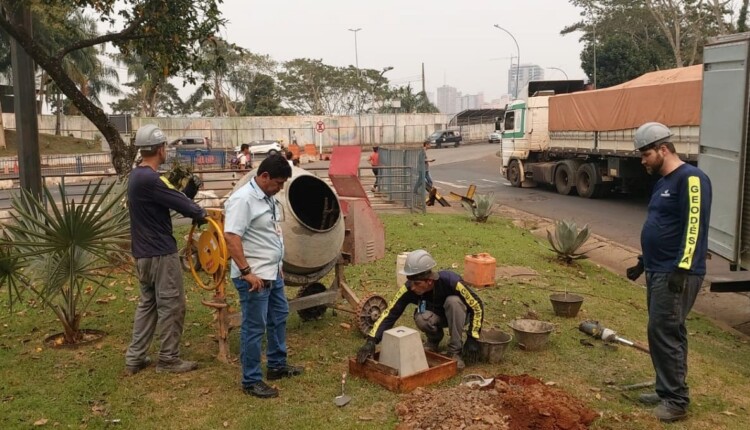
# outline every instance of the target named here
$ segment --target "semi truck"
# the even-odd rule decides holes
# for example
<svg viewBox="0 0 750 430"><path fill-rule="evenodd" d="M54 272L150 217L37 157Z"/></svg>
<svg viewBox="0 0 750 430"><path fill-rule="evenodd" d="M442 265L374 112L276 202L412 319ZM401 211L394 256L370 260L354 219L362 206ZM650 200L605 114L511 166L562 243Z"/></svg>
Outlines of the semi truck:
<svg viewBox="0 0 750 430"><path fill-rule="evenodd" d="M526 98L509 103L506 108L501 152L503 173L512 186L531 187L541 184L551 185L561 194L574 194L587 198L603 197L612 192L627 192L648 187L653 181L640 163L640 154L633 148L633 136L638 126L650 121L657 121L669 126L674 136L672 140L681 159L696 164L699 151L699 130L701 106L701 65L653 72L613 87L597 90L584 90L582 85L558 85L530 82Z"/></svg>

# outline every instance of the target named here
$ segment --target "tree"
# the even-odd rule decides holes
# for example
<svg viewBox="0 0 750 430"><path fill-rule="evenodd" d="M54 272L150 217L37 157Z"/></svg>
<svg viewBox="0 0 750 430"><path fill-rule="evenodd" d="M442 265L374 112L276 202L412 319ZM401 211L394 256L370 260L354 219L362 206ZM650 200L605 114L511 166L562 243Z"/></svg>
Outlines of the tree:
<svg viewBox="0 0 750 430"><path fill-rule="evenodd" d="M383 75L389 68L380 71L372 69L358 69L353 66L343 67L336 67L325 64L320 60L304 59L295 59L283 64L283 69L277 76L280 94L285 103L294 111L300 114L321 115L348 115L377 109L388 94L388 81Z"/></svg>
<svg viewBox="0 0 750 430"><path fill-rule="evenodd" d="M737 32L744 32L748 31L747 22L748 6L749 0L743 0L739 11L737 25Z"/></svg>
<svg viewBox="0 0 750 430"><path fill-rule="evenodd" d="M596 74L598 87L618 84L632 77L654 70L694 64L701 61L703 44L707 37L718 34L723 30L730 31L732 26L724 21L729 13L726 9L727 0L570 0L572 4L582 9L581 20L566 27L560 33L564 35L577 31L582 31L581 40L586 44L581 55L582 67L589 77L593 77L594 47L596 51Z"/></svg>
<svg viewBox="0 0 750 430"><path fill-rule="evenodd" d="M253 76L248 86L244 101L240 104L238 114L245 116L272 116L294 114L292 111L281 106L277 85L271 76L259 73Z"/></svg>
<svg viewBox="0 0 750 430"><path fill-rule="evenodd" d="M439 111L428 99L425 93L421 91L417 93L414 93L410 83L405 86L395 89L391 97L400 100L400 105L399 112L408 113L438 113ZM387 107L384 107L380 110L385 113L391 109Z"/></svg>
<svg viewBox="0 0 750 430"><path fill-rule="evenodd" d="M190 67L199 61L201 43L213 37L224 23L218 8L218 0L30 0L31 5L44 5L41 12L51 25L59 25L62 30L66 28L65 22L60 19L61 11L69 11L77 8L86 9L99 16L102 26L108 26L111 31L97 36L78 39L58 49L34 38L30 30L9 20L21 2L17 0L0 0L0 5L5 13L0 13L0 25L55 82L62 93L96 126L111 147L113 165L118 174L123 175L129 173L136 149L125 144L118 131L101 108L87 98L63 68L63 61L65 57L78 50L110 43L124 55L138 55L147 62L143 66L149 70L159 70L164 77L181 76L191 83L196 82Z"/></svg>
<svg viewBox="0 0 750 430"><path fill-rule="evenodd" d="M114 54L112 59L126 66L129 80L125 85L131 89L127 96L109 105L115 113L129 113L147 117L154 117L160 114L174 115L186 113L184 104L179 96L177 88L171 84L161 71L146 68L144 65L149 63L137 55Z"/></svg>

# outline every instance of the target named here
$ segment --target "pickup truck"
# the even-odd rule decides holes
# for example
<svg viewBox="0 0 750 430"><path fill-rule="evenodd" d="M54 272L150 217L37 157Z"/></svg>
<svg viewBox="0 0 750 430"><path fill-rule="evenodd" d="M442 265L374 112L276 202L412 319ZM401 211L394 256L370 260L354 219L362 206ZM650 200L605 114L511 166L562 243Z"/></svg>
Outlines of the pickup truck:
<svg viewBox="0 0 750 430"><path fill-rule="evenodd" d="M442 148L443 144L450 145L448 144L453 144L454 147L458 147L462 141L462 137L458 131L450 130L439 130L432 133L424 142L429 144L438 148Z"/></svg>

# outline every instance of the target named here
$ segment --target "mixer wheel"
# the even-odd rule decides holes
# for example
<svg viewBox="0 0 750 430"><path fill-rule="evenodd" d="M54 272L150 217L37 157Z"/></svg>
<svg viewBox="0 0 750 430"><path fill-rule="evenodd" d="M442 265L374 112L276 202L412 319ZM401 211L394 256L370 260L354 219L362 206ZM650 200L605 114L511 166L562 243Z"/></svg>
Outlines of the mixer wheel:
<svg viewBox="0 0 750 430"><path fill-rule="evenodd" d="M368 335L375 323L387 308L388 304L384 297L375 294L371 294L361 299L356 309L355 316L355 324L362 334Z"/></svg>
<svg viewBox="0 0 750 430"><path fill-rule="evenodd" d="M303 321L308 321L320 319L324 314L327 308L327 305L319 305L308 308L298 310L297 313ZM325 292L326 288L324 284L314 282L300 288L296 296L298 298Z"/></svg>

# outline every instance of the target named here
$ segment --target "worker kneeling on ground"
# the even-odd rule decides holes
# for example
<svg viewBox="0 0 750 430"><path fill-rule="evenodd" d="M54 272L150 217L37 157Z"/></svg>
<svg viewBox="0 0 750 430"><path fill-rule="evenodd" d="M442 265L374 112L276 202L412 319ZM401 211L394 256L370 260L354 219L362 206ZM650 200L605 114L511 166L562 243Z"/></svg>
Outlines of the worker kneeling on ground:
<svg viewBox="0 0 750 430"><path fill-rule="evenodd" d="M478 341L484 314L483 304L477 294L462 282L460 275L451 271L432 271L436 264L432 256L426 250L415 250L408 254L401 274L407 276L407 281L398 291L369 333L367 341L358 351L357 360L362 365L375 351L376 344L380 342L385 331L392 328L409 303L417 306L414 315L416 326L427 335L425 349L437 353L444 334L444 328L448 327L450 338L447 349L447 355L457 361L458 370L465 368L464 360L470 364L478 361L480 349ZM462 341L464 328L468 324L466 342Z"/></svg>

